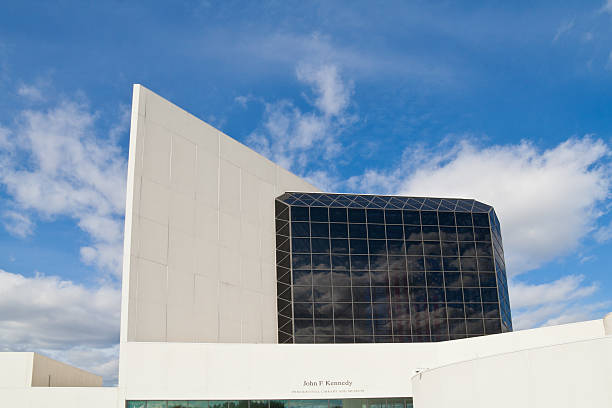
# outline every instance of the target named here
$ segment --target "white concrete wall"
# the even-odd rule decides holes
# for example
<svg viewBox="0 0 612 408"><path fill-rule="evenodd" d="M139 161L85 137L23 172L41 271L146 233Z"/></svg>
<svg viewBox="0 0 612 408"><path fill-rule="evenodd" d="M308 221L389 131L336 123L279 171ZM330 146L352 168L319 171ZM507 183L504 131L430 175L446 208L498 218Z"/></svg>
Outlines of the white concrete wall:
<svg viewBox="0 0 612 408"><path fill-rule="evenodd" d="M0 355L0 389L11 388L21 388L30 387L32 383L32 372L34 353L30 352L2 352Z"/></svg>
<svg viewBox="0 0 612 408"><path fill-rule="evenodd" d="M221 344L145 343L128 342L124 347L121 364L125 366L125 375L120 384L122 395L127 399L298 399L321 398L408 397L413 395L411 378L417 371L529 348L545 347L590 339L604 339L603 321L592 321L439 343L401 344L349 344L313 345L243 344L239 345ZM327 380L352 381L351 387L312 387L303 385L304 380ZM505 376L523 376L512 366L500 365L489 373L503 371ZM470 377L474 375L470 367L460 373L456 372L441 379L449 383L455 381L457 376ZM612 362L601 361L608 369L612 369ZM426 400L432 392L429 388L422 396ZM562 362L566 355L557 352L557 358ZM571 358L580 359L580 353ZM515 392L508 388L507 393Z"/></svg>
<svg viewBox="0 0 612 408"><path fill-rule="evenodd" d="M599 338L490 356L448 365L420 373L413 378L414 406L418 408L437 408L442 407L465 408L512 408L521 407L528 408L551 407L559 408L590 407L612 407L612 336Z"/></svg>
<svg viewBox="0 0 612 408"><path fill-rule="evenodd" d="M119 407L124 408L124 402L118 402L118 397L117 388L105 387L101 387L89 388L85 387L73 388L66 387L62 388L58 388L36 387L38 388L28 388L10 389L0 388L0 406L9 408L115 408Z"/></svg>
<svg viewBox="0 0 612 408"><path fill-rule="evenodd" d="M134 85L134 91L128 172L124 260L121 341L260 343L277 343L274 198L288 190L318 191L315 187L280 167L140 85Z"/></svg>

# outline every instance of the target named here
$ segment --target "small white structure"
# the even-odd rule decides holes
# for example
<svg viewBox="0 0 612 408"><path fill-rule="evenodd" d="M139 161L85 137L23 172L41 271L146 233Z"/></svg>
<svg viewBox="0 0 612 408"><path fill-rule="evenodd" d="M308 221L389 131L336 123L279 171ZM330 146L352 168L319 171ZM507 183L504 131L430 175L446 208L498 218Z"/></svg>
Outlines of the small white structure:
<svg viewBox="0 0 612 408"><path fill-rule="evenodd" d="M407 407L413 397L414 407L543 407L612 407L612 314L605 319L438 343L358 344L277 344L274 198L289 190L317 191L313 186L141 86L135 84L131 127L125 233L119 379L118 387L101 387L101 378L32 353L0 353L0 400L5 407L118 408L146 405L142 401L158 401L147 406L194 406L185 401L289 400L288 407L309 405L303 400L324 400L323 406L370 407Z"/></svg>

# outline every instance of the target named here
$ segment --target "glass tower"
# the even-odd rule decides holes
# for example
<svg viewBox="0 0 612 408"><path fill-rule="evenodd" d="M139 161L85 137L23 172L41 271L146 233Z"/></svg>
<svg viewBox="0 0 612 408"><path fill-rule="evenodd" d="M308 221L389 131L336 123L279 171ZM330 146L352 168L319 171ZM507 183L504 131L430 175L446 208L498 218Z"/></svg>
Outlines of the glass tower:
<svg viewBox="0 0 612 408"><path fill-rule="evenodd" d="M426 342L464 338L511 331L512 327L502 243L499 222L492 207L474 200L365 195L288 192L276 199L276 234L278 337L280 343Z"/></svg>

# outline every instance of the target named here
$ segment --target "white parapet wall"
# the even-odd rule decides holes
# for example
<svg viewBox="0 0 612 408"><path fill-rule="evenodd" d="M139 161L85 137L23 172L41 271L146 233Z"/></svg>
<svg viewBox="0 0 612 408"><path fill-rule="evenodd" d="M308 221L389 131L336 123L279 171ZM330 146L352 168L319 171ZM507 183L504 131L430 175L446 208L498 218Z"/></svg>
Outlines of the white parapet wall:
<svg viewBox="0 0 612 408"><path fill-rule="evenodd" d="M412 384L415 408L438 408L442 407L465 408L514 408L518 407L529 408L549 407L562 408L589 407L612 407L612 336L598 338L505 353L459 362L424 371L413 377Z"/></svg>
<svg viewBox="0 0 612 408"><path fill-rule="evenodd" d="M69 387L53 388L43 387L36 387L34 388L8 389L0 388L0 406L9 408L119 408L124 408L125 404L118 400L118 395L117 388L113 387L81 387L75 388Z"/></svg>
<svg viewBox="0 0 612 408"><path fill-rule="evenodd" d="M125 370L120 386L120 391L126 400L181 399L208 400L356 398L411 397L417 391L410 379L422 369L424 373L435 372L436 367L447 366L465 361L478 361L521 350L553 348L582 341L606 339L602 319L584 322L438 343L370 344L280 344L196 344L151 342L147 343L129 342L124 346L122 357ZM466 365L464 370L440 379L450 384L473 376L472 367ZM517 367L501 364L489 373L494 378L499 371L510 377L524 375ZM446 405L424 405L429 398L439 398L440 389L434 393L428 388L416 408ZM612 362L604 360L597 362L602 367L612 368ZM326 381L339 382L339 385L327 385ZM557 358L561 360L565 358L563 353L557 353ZM580 354L571 358L581 359Z"/></svg>

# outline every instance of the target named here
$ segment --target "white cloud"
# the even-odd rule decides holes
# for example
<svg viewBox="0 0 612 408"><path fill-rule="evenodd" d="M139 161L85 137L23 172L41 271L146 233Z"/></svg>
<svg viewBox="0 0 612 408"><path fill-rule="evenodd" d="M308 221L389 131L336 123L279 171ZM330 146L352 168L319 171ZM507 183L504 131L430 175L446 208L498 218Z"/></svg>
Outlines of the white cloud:
<svg viewBox="0 0 612 408"><path fill-rule="evenodd" d="M600 10L600 12L604 12L607 13L612 14L612 0L606 0L604 4Z"/></svg>
<svg viewBox="0 0 612 408"><path fill-rule="evenodd" d="M555 303L562 301L568 301L589 296L597 290L598 286L594 283L587 286L580 286L584 280L584 275L568 275L550 283L538 284L529 284L522 282L510 282L509 290L514 294L511 300L511 306L517 309Z"/></svg>
<svg viewBox="0 0 612 408"><path fill-rule="evenodd" d="M609 70L612 70L612 51L610 51L608 55L608 57L605 68Z"/></svg>
<svg viewBox="0 0 612 408"><path fill-rule="evenodd" d="M298 80L308 85L313 95L311 105L313 109L306 113L292 102L287 100L265 104L265 112L262 126L249 136L249 143L257 150L285 168L300 172L304 170L307 164L315 163L319 160L334 158L339 152L341 146L337 139L340 134L358 119L347 111L354 86L342 78L337 67L333 65L323 65L319 66L301 65L296 72Z"/></svg>
<svg viewBox="0 0 612 408"><path fill-rule="evenodd" d="M3 223L6 230L12 235L16 236L20 238L24 238L31 235L34 230L34 225L28 216L11 210L3 212Z"/></svg>
<svg viewBox="0 0 612 408"><path fill-rule="evenodd" d="M112 272L118 275L121 255L120 248L125 189L125 160L117 143L118 134L125 129L129 116L124 113L116 125L110 129L107 137L99 137L94 128L98 116L87 110L86 105L65 101L47 110L26 110L22 112L10 138L4 137L5 145L0 154L0 180L13 201L15 214L19 211L25 219L29 213L48 219L58 216L68 216L74 218L81 229L89 234L92 240L90 247L103 258L95 261L90 259L91 263L112 267ZM112 262L106 259L109 255L105 249L111 246L119 248Z"/></svg>
<svg viewBox="0 0 612 408"><path fill-rule="evenodd" d="M119 241L114 243L97 243L91 246L85 246L80 248L80 253L81 259L85 264L94 266L101 270L120 271L122 266L122 261L123 247L122 243Z"/></svg>
<svg viewBox="0 0 612 408"><path fill-rule="evenodd" d="M306 34L299 34L277 31L270 34L251 33L248 37L230 44L220 43L213 46L224 48L211 51L221 54L248 56L251 63L250 69L268 71L280 66L283 70L299 61L308 61L314 65L335 65L343 67L355 76L380 78L381 76L406 77L415 78L432 86L443 84L452 84L455 80L455 68L444 61L410 52L404 48L400 53L390 47L382 47L370 48L362 44L348 43L344 44L331 36L321 32L313 32Z"/></svg>
<svg viewBox="0 0 612 408"><path fill-rule="evenodd" d="M253 96L249 94L250 95L240 95L234 98L234 101L238 104L243 108L246 108L249 102L250 102L255 99L254 98Z"/></svg>
<svg viewBox="0 0 612 408"><path fill-rule="evenodd" d="M571 31L575 24L575 19L572 19L572 20L562 24L557 30L557 31L553 39L553 43L554 42L558 41L559 38L570 31Z"/></svg>
<svg viewBox="0 0 612 408"><path fill-rule="evenodd" d="M31 85L22 84L18 87L17 92L19 95L34 102L44 101L44 97L39 87Z"/></svg>
<svg viewBox="0 0 612 408"><path fill-rule="evenodd" d="M352 83L347 83L343 82L335 65L326 65L319 67L315 67L311 65L301 65L297 71L297 75L298 79L312 86L316 93L315 106L326 116L336 116L346 109L350 101L353 89Z"/></svg>
<svg viewBox="0 0 612 408"><path fill-rule="evenodd" d="M596 292L600 286L596 283L585 283L585 275L568 275L551 282L538 284L531 284L510 279L509 286L514 328L519 330L535 327L569 323L603 317L611 302L593 302L589 303L588 298Z"/></svg>
<svg viewBox="0 0 612 408"><path fill-rule="evenodd" d="M36 351L105 376L106 381L115 382L117 373L114 369L116 365L120 315L120 289L104 285L100 287L90 288L53 276L37 275L29 277L0 270L0 332L2 336L0 351Z"/></svg>

